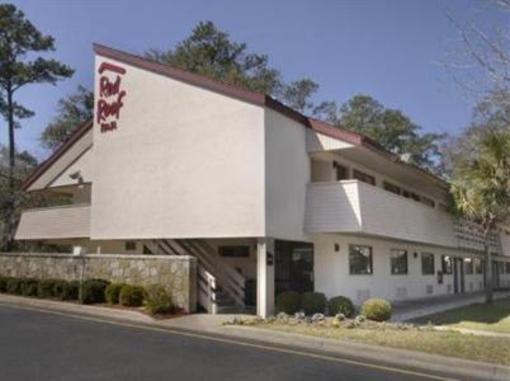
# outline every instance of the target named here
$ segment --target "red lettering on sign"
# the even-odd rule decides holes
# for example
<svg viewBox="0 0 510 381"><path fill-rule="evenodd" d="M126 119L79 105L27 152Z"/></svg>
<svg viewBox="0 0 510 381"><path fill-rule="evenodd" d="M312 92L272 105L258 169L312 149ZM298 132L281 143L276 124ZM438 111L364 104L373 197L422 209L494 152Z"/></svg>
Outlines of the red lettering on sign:
<svg viewBox="0 0 510 381"><path fill-rule="evenodd" d="M98 73L101 74L99 81L99 99L97 100L96 111L96 121L101 127L101 132L106 132L118 129L117 122L120 116L120 111L123 106L123 99L126 95L126 91L121 89L122 76L126 73L125 69L119 66L104 62L99 66ZM118 74L114 77L112 73Z"/></svg>

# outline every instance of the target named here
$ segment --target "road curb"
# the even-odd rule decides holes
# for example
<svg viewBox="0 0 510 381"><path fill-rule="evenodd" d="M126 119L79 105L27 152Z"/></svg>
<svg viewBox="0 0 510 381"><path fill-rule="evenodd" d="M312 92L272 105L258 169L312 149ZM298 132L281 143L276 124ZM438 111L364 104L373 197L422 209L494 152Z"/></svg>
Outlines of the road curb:
<svg viewBox="0 0 510 381"><path fill-rule="evenodd" d="M341 356L348 359L361 359L370 361L376 364L394 366L407 369L441 373L455 378L460 376L464 377L498 381L510 381L510 367L425 353L340 340L316 337L301 334L282 332L261 328L228 325L220 326L213 330L183 328L172 324L172 319L164 321L155 320L139 312L113 309L107 307L87 306L56 301L35 299L6 295L0 295L0 304L51 311L77 318L81 316L101 319L108 321L121 323L126 322L139 327L152 327L169 331L200 334L200 335L226 339L234 339L285 347L304 351L324 353L331 356Z"/></svg>

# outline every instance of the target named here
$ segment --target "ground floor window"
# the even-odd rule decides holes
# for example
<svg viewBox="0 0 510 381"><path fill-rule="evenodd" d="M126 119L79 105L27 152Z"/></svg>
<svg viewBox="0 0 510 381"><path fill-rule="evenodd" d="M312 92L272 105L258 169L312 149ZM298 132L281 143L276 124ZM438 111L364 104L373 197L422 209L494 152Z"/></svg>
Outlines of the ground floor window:
<svg viewBox="0 0 510 381"><path fill-rule="evenodd" d="M453 265L452 264L452 257L447 255L443 255L442 258L442 272L445 274L452 274Z"/></svg>
<svg viewBox="0 0 510 381"><path fill-rule="evenodd" d="M356 245L349 245L349 266L350 274L355 275L368 275L373 273L373 268L372 247L368 246Z"/></svg>
<svg viewBox="0 0 510 381"><path fill-rule="evenodd" d="M509 274L510 274L510 262L506 262L506 273Z"/></svg>
<svg viewBox="0 0 510 381"><path fill-rule="evenodd" d="M425 275L434 275L435 271L435 264L434 255L435 254L423 252L425 253L421 253L422 270L422 274Z"/></svg>
<svg viewBox="0 0 510 381"><path fill-rule="evenodd" d="M479 258L474 258L474 269L477 275L478 274L482 274L483 272L482 260Z"/></svg>
<svg viewBox="0 0 510 381"><path fill-rule="evenodd" d="M473 262L472 258L464 258L465 272L467 274L473 274Z"/></svg>
<svg viewBox="0 0 510 381"><path fill-rule="evenodd" d="M406 275L408 272L408 259L407 250L393 249L392 248L390 256L391 270L391 274L396 275Z"/></svg>
<svg viewBox="0 0 510 381"><path fill-rule="evenodd" d="M314 264L313 257L314 251L313 244L305 242L275 240L275 296L282 292L291 290L296 291L301 293L314 290L313 273L313 268Z"/></svg>

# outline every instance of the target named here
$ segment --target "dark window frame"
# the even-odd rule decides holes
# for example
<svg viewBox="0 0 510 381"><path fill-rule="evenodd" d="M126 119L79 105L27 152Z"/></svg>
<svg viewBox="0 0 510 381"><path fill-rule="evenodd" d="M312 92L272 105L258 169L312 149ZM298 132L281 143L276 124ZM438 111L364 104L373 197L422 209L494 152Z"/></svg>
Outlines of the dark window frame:
<svg viewBox="0 0 510 381"><path fill-rule="evenodd" d="M348 180L349 178L349 168L346 166L336 161L334 161L333 164L334 170L335 168L335 173L336 181ZM343 176L339 176L339 170L343 172Z"/></svg>
<svg viewBox="0 0 510 381"><path fill-rule="evenodd" d="M135 241L129 240L131 241L125 241L124 243L124 247L126 251L136 251L137 249L137 245L136 241Z"/></svg>
<svg viewBox="0 0 510 381"><path fill-rule="evenodd" d="M434 200L430 198L425 196L421 196L421 201L423 204L432 208L436 208L435 207L436 204Z"/></svg>
<svg viewBox="0 0 510 381"><path fill-rule="evenodd" d="M376 178L373 176L359 170L355 169L353 169L352 174L352 178L357 180L371 185L374 186L376 185Z"/></svg>
<svg viewBox="0 0 510 381"><path fill-rule="evenodd" d="M349 275L373 275L374 271L373 264L373 249L371 246L365 245L349 244L349 254L348 258L349 264ZM364 272L353 271L353 267L354 263L353 259L353 255L358 253L364 257L360 250L357 250L357 248L362 249L369 249L368 266L368 271Z"/></svg>
<svg viewBox="0 0 510 381"><path fill-rule="evenodd" d="M408 251L401 249L391 249L390 254L390 259L391 275L408 275ZM402 272L396 271L396 266L398 269L398 265L403 265Z"/></svg>
<svg viewBox="0 0 510 381"><path fill-rule="evenodd" d="M421 259L422 275L434 275L435 273L435 257L434 253L426 252L422 252L421 255ZM431 257L431 263L425 263L425 261L426 260L430 259ZM427 267L431 265L432 269L433 270L431 270ZM424 264L428 265L424 267Z"/></svg>
<svg viewBox="0 0 510 381"><path fill-rule="evenodd" d="M383 181L383 188L387 191L400 196L402 192L402 188L392 183L387 181Z"/></svg>

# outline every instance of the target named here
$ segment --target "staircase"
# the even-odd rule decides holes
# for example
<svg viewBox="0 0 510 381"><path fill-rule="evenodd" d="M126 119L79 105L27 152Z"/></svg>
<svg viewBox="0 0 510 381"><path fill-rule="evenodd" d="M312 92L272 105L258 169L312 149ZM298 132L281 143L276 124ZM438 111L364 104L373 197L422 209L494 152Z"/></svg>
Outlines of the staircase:
<svg viewBox="0 0 510 381"><path fill-rule="evenodd" d="M220 313L231 313L240 312L245 309L245 278L236 270L231 266L223 262L221 258L213 247L211 247L204 239L161 239L157 240L153 240L147 244L147 248L154 254L179 255L187 255L196 256L198 263L197 271L198 289L198 303L208 312L213 314Z"/></svg>

